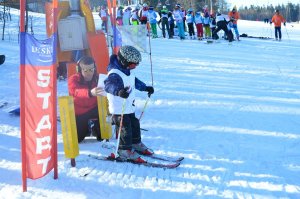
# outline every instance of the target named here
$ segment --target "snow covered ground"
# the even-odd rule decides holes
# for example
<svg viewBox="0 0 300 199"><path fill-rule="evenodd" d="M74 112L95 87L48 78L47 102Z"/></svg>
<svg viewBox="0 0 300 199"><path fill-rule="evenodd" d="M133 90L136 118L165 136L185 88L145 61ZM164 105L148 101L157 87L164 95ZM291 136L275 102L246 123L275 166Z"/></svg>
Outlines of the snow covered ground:
<svg viewBox="0 0 300 199"><path fill-rule="evenodd" d="M105 162L87 158L88 154L104 153L106 149L98 142L89 142L80 144L80 155L77 159L77 168L71 168L69 160L64 157L62 138L61 132L58 132L58 159L59 179L53 180L53 172L39 180L28 180L28 192L22 193L20 150L20 134L19 117L11 116L7 112L10 108L19 104L19 49L16 37L18 22L18 11L13 10L13 22L9 24L10 38L0 42L0 54L6 54L6 62L0 66L0 101L7 101L8 105L0 109L0 198L101 198L105 199L130 198L152 199L157 198L300 198L300 66L299 62L300 44L300 24L287 24L287 28L283 27L283 42L268 40L242 38L242 42L235 42L231 45L222 39L220 43L208 44L195 40L159 39L151 40L155 92L151 99L141 122L141 127L150 130L141 132L143 141L158 153L173 156L184 156L185 158L178 168L170 170L151 168L124 163ZM239 25L240 33L256 36L273 37L273 28L268 24L240 20ZM136 70L137 76L151 85L150 63L148 54L143 54L143 61ZM44 33L45 22L44 15L33 14L35 35ZM138 117L146 100L146 93L139 93L137 99ZM66 81L58 81L58 96L67 95ZM96 27L101 26L96 12ZM87 177L80 177L83 172L91 172Z"/></svg>

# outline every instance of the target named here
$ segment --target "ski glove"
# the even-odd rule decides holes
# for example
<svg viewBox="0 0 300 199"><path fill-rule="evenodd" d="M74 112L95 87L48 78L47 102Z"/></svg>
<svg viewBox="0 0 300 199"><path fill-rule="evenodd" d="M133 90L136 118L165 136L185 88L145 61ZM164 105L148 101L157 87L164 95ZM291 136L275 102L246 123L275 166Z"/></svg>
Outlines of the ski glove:
<svg viewBox="0 0 300 199"><path fill-rule="evenodd" d="M119 97L127 99L129 96L130 92L128 92L128 87L125 88L120 90L119 89L118 95Z"/></svg>
<svg viewBox="0 0 300 199"><path fill-rule="evenodd" d="M150 98L150 97L154 92L154 88L151 86L147 86L145 91L149 92L148 93L148 97Z"/></svg>

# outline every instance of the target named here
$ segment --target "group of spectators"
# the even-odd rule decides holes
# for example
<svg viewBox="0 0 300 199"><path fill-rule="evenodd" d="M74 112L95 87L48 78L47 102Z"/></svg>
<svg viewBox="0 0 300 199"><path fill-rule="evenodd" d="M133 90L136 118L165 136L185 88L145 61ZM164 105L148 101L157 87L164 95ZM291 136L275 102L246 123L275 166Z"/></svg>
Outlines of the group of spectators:
<svg viewBox="0 0 300 199"><path fill-rule="evenodd" d="M188 32L189 38L202 40L203 38L210 39L217 39L219 38L217 34L220 30L223 30L225 34L225 38L230 42L234 40L233 32L234 32L236 40L240 41L240 35L238 29L237 23L240 18L239 12L237 10L236 6L226 15L218 11L215 13L209 12L206 5L202 10L195 11L190 7L187 11L180 4L176 4L173 10L168 10L166 5L162 6L162 10L156 11L153 6L148 6L145 2L141 8L137 7L133 8L129 6L125 8L123 6L119 6L117 10L117 23L119 26L124 25L130 25L149 24L148 28L151 29L152 37L157 39L157 25L160 25L162 30L162 37L172 39L176 33L180 39L185 39L185 32ZM274 23L275 29L275 36L276 40L281 40L281 23L287 22L277 9L274 15L269 23ZM107 19L108 15L106 6L101 6L99 14L102 20L102 26L105 31L107 28Z"/></svg>

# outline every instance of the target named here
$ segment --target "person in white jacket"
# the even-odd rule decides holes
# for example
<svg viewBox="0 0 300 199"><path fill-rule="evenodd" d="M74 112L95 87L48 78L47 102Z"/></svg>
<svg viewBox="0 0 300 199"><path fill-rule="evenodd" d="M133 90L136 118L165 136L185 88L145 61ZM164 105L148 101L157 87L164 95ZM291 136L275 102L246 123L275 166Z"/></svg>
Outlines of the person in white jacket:
<svg viewBox="0 0 300 199"><path fill-rule="evenodd" d="M107 93L107 98L109 102L109 111L112 115L112 120L117 129L121 128L120 139L118 150L119 157L121 160L142 163L147 162L138 154L148 155L152 155L153 151L144 145L141 140L141 135L139 119L136 118L135 113L135 94L136 90L148 92L148 97L155 92L152 86L148 86L136 77L133 70L138 66L142 59L141 54L135 47L125 45L120 48L117 55L112 55L108 67L108 76L104 81L104 88Z"/></svg>
<svg viewBox="0 0 300 199"><path fill-rule="evenodd" d="M123 22L123 25L132 25L130 24L131 12L132 8L130 7L128 7L124 10L123 15L123 20L122 18Z"/></svg>
<svg viewBox="0 0 300 199"><path fill-rule="evenodd" d="M224 15L219 12L218 12L216 17L216 21L217 27L214 31L212 36L214 40L220 39L219 38L219 37L217 33L221 30L223 30L225 33L227 37L229 42L232 42L233 40L232 36L229 33L227 25L228 23L228 16L226 15Z"/></svg>

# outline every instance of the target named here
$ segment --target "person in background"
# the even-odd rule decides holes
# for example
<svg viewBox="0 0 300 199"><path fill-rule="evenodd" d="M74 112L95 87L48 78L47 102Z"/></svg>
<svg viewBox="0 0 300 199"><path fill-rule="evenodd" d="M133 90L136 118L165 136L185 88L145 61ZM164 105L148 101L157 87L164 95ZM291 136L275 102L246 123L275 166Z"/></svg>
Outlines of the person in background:
<svg viewBox="0 0 300 199"><path fill-rule="evenodd" d="M191 39L195 39L195 35L194 26L195 20L194 13L191 7L189 10L188 8L188 12L186 16L186 21L188 26L188 30L190 38Z"/></svg>
<svg viewBox="0 0 300 199"><path fill-rule="evenodd" d="M211 35L213 33L216 28L216 20L215 15L213 12L210 16L210 23Z"/></svg>
<svg viewBox="0 0 300 199"><path fill-rule="evenodd" d="M118 25L121 26L123 25L123 11L124 7L123 6L119 6L117 11L117 15L116 20Z"/></svg>
<svg viewBox="0 0 300 199"><path fill-rule="evenodd" d="M229 23L226 20L226 16L222 14L218 11L217 14L216 19L216 23L217 27L214 31L212 35L212 37L214 40L218 40L219 38L218 34L217 33L221 30L223 30L225 33L226 38L228 38L228 41L231 42L233 41L233 39L229 33L227 25Z"/></svg>
<svg viewBox="0 0 300 199"><path fill-rule="evenodd" d="M176 25L178 30L178 35L181 40L184 40L185 38L185 34L184 27L183 16L184 18L183 14L180 9L180 4L176 4L175 8L173 12L174 20L176 21Z"/></svg>
<svg viewBox="0 0 300 199"><path fill-rule="evenodd" d="M203 17L201 16L201 12L199 11L197 11L195 17L195 21L197 32L197 36L198 40L202 40L203 38Z"/></svg>
<svg viewBox="0 0 300 199"><path fill-rule="evenodd" d="M108 12L105 6L103 5L102 4L100 11L99 10L99 15L102 21L101 28L102 26L102 31L103 29L106 33L107 31L107 24L108 16Z"/></svg>
<svg viewBox="0 0 300 199"><path fill-rule="evenodd" d="M234 19L231 19L227 24L228 32L227 37L225 34L226 38L225 39L233 38L234 37L233 34L232 30L234 27L234 23L233 25Z"/></svg>
<svg viewBox="0 0 300 199"><path fill-rule="evenodd" d="M180 8L181 6L181 11L183 18L183 24L184 32L188 31L186 29L186 15L187 13L183 6L182 7L179 3Z"/></svg>
<svg viewBox="0 0 300 199"><path fill-rule="evenodd" d="M148 5L145 3L144 3L139 15L140 20L141 24L147 24L148 9Z"/></svg>
<svg viewBox="0 0 300 199"><path fill-rule="evenodd" d="M169 11L168 14L168 21L170 28L170 33L169 37L171 40L174 36L174 29L175 25L173 15L171 11Z"/></svg>
<svg viewBox="0 0 300 199"><path fill-rule="evenodd" d="M237 9L235 5L232 10L232 12L231 10L228 14L230 21L232 21L233 25L233 28L235 32L236 38L239 42L240 41L239 37L239 33L237 25L237 22L240 18L239 11L238 13Z"/></svg>
<svg viewBox="0 0 300 199"><path fill-rule="evenodd" d="M95 96L100 96L103 91L103 88L97 87L98 81L98 76L93 58L86 56L82 56L77 63L77 72L68 79L68 84L69 94L73 97L74 103L76 123L77 128L78 142L83 142L84 138L91 135L96 137L98 141L101 141L101 137L99 125L99 119L97 103L97 97Z"/></svg>
<svg viewBox="0 0 300 199"><path fill-rule="evenodd" d="M166 36L166 30L167 28L168 37L171 38L170 33L170 31L168 19L168 12L169 12L166 6L164 5L162 10L160 11L161 21L162 32L164 39Z"/></svg>
<svg viewBox="0 0 300 199"><path fill-rule="evenodd" d="M158 37L157 32L157 22L156 17L157 19L157 13L155 12L153 7L151 6L150 5L148 12L148 14L147 19L150 25L152 34L152 38L156 38Z"/></svg>
<svg viewBox="0 0 300 199"><path fill-rule="evenodd" d="M131 12L132 8L130 7L128 7L124 10L123 15L123 25L131 25L130 20L131 16Z"/></svg>
<svg viewBox="0 0 300 199"><path fill-rule="evenodd" d="M131 18L132 24L133 25L139 25L139 19L138 15L139 9L140 8L136 7L135 10L133 10Z"/></svg>
<svg viewBox="0 0 300 199"><path fill-rule="evenodd" d="M136 77L133 71L139 64L142 60L141 54L135 47L126 45L120 48L117 54L110 57L110 62L107 69L108 71L108 76L104 81L105 89L109 103L109 111L112 115L112 120L118 130L122 125L122 129L120 135L120 140L118 148L118 155L121 160L142 163L147 162L138 154L148 155L152 155L153 151L144 145L141 140L140 120L135 117L135 107L134 103L136 90L147 92L149 98L154 92L153 86L148 86Z"/></svg>
<svg viewBox="0 0 300 199"><path fill-rule="evenodd" d="M280 14L279 10L275 10L275 13L272 18L270 24L274 23L275 31L275 39L281 41L282 36L281 29L281 24L283 23L285 27L286 25L286 21L284 17Z"/></svg>
<svg viewBox="0 0 300 199"><path fill-rule="evenodd" d="M204 9L203 25L204 26L205 34L206 39L211 39L211 35L210 22L210 17L208 9L206 9L208 8Z"/></svg>

